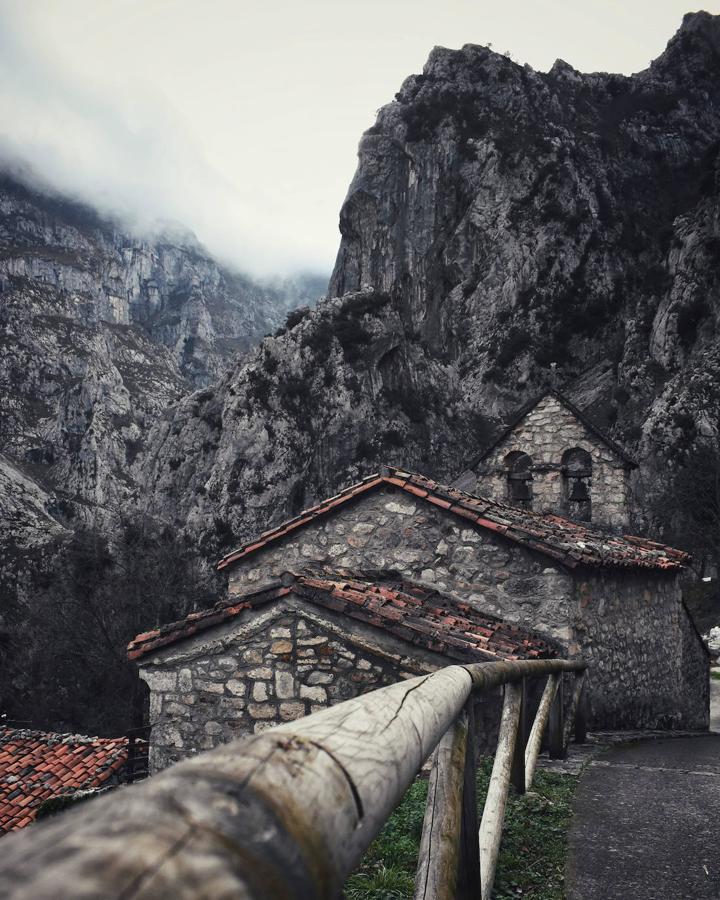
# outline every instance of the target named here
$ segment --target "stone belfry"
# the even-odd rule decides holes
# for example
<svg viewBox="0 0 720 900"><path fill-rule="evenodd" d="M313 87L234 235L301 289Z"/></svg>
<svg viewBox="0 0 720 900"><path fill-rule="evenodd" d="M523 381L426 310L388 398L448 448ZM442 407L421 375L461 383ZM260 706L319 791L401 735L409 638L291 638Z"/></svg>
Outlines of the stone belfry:
<svg viewBox="0 0 720 900"><path fill-rule="evenodd" d="M595 424L556 389L550 389L521 409L492 445L485 450L480 459L472 468L476 493L543 513L553 513L575 520L618 529L627 528L629 521L629 472L638 465ZM463 485L469 481L464 475Z"/></svg>

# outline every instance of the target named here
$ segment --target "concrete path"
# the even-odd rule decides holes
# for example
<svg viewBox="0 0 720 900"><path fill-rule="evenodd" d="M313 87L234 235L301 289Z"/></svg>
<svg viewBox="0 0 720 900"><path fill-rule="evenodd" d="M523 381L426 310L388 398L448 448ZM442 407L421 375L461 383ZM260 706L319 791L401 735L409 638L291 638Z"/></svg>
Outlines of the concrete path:
<svg viewBox="0 0 720 900"><path fill-rule="evenodd" d="M569 854L566 883L567 900L718 900L720 896L720 733L702 736L646 741L612 747L588 762L581 777L574 806L575 813L569 839Z"/></svg>

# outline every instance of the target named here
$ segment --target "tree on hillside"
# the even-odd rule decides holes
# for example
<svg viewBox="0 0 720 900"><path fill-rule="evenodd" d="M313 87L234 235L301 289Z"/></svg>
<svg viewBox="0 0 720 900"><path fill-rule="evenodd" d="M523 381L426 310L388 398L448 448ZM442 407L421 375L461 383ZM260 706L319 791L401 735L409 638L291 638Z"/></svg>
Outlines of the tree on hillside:
<svg viewBox="0 0 720 900"><path fill-rule="evenodd" d="M677 468L666 475L660 492L653 501L652 514L662 525L664 539L694 554L696 571L702 576L709 567L717 570L720 566L720 450L713 442L706 440L694 445Z"/></svg>
<svg viewBox="0 0 720 900"><path fill-rule="evenodd" d="M105 537L90 528L79 529L68 543L57 549L56 575L23 604L23 615L15 624L13 642L0 670L5 685L3 707L10 717L38 728L114 735L142 725L145 688L138 678L136 667L126 659L125 645L136 634L215 603L220 595L218 586L190 548L179 543L171 531L148 520L127 521L117 542L111 546Z"/></svg>
<svg viewBox="0 0 720 900"><path fill-rule="evenodd" d="M703 632L720 623L720 599L717 577L720 572L720 447L709 438L696 442L677 468L668 472L663 480L661 489L651 503L651 517L660 524L663 540L693 554L693 569L699 576L714 575L712 582L689 585L683 593L697 625Z"/></svg>

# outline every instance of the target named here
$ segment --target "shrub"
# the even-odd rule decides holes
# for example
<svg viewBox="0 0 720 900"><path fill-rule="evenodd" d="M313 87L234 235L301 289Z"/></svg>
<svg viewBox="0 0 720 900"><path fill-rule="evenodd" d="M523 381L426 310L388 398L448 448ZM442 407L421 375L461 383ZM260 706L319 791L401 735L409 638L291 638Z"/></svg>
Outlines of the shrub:
<svg viewBox="0 0 720 900"><path fill-rule="evenodd" d="M302 321L309 312L309 307L303 306L290 311L287 315L284 327L285 331L290 330Z"/></svg>
<svg viewBox="0 0 720 900"><path fill-rule="evenodd" d="M372 338L370 334L356 318L341 316L336 320L334 332L343 350L344 356L348 362L353 362L362 358L366 348L371 342Z"/></svg>
<svg viewBox="0 0 720 900"><path fill-rule="evenodd" d="M696 342L698 329L702 321L711 313L705 300L701 298L695 298L689 305L682 308L679 312L677 318L677 332L681 345L686 352Z"/></svg>
<svg viewBox="0 0 720 900"><path fill-rule="evenodd" d="M250 397L254 397L260 406L266 407L273 388L273 382L267 378L264 372L255 370L250 370L248 374L249 390Z"/></svg>
<svg viewBox="0 0 720 900"><path fill-rule="evenodd" d="M364 439L361 439L358 443L355 453L355 461L374 458L375 454L373 446L371 442Z"/></svg>
<svg viewBox="0 0 720 900"><path fill-rule="evenodd" d="M315 323L315 327L307 330L304 334L302 340L302 345L308 347L317 354L327 354L331 347L334 336L333 329L330 323L327 319L323 318Z"/></svg>
<svg viewBox="0 0 720 900"><path fill-rule="evenodd" d="M387 429L381 436L381 447L386 448L402 448L405 444L403 433L396 429Z"/></svg>
<svg viewBox="0 0 720 900"><path fill-rule="evenodd" d="M525 331L513 326L510 330L502 343L497 358L497 365L501 368L505 368L521 353L530 346L531 340L529 334Z"/></svg>

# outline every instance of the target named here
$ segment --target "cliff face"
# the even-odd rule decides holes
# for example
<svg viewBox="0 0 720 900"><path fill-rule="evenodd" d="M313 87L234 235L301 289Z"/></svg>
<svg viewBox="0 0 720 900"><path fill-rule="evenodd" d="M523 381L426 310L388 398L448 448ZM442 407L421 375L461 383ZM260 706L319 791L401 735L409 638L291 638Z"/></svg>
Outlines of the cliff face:
<svg viewBox="0 0 720 900"><path fill-rule="evenodd" d="M720 17L690 14L661 57L638 75L581 74L560 60L544 75L477 46L433 51L422 75L411 76L361 140L358 169L339 217L342 239L328 300L285 333L267 340L215 386L173 408L153 434L141 477L154 491L147 504L203 537L208 554L302 507L385 460L451 479L472 459L498 422L556 375L564 390L643 461L646 479L691 446L697 435L717 429L720 355L716 334L719 266Z"/></svg>
<svg viewBox="0 0 720 900"><path fill-rule="evenodd" d="M217 378L233 355L248 348L285 318L287 308L312 298L318 280L300 278L264 286L217 264L189 233L152 241L138 239L88 208L35 190L6 174L0 178L0 440L0 452L9 467L3 476L9 488L1 503L9 504L2 531L2 562L15 559L15 550L61 534L80 523L97 525L111 533L119 515L132 507L138 489L134 469L152 424L172 402ZM25 515L17 517L23 496L29 499Z"/></svg>
<svg viewBox="0 0 720 900"><path fill-rule="evenodd" d="M73 318L87 327L100 322L138 327L150 340L170 350L181 375L196 387L215 381L231 354L248 348L282 321L286 309L317 298L313 291L318 285L289 280L264 286L219 264L207 254L191 233L171 228L158 239L140 239L101 217L91 209L68 200L38 192L8 175L0 178L0 285L7 287L23 281L44 285L75 298Z"/></svg>

